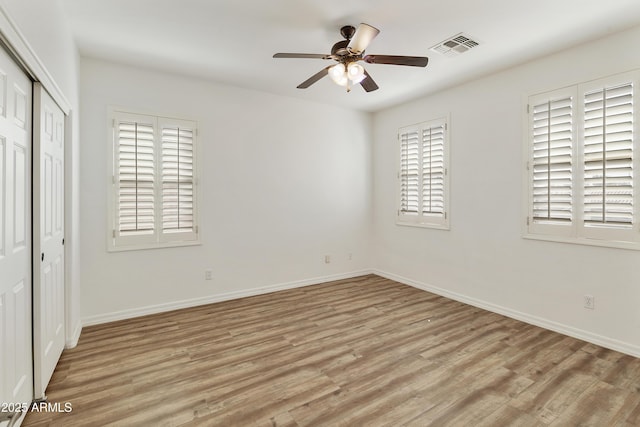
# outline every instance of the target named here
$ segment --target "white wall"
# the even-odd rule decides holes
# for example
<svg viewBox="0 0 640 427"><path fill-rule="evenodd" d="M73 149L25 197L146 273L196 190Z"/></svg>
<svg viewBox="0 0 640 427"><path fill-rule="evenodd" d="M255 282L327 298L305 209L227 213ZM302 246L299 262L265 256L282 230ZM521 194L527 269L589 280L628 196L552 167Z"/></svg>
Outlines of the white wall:
<svg viewBox="0 0 640 427"><path fill-rule="evenodd" d="M81 62L82 140L81 158L82 300L82 317L88 324L185 304L242 295L266 286L303 284L355 274L370 267L369 248L371 193L371 124L369 115L334 107L84 58ZM201 235L201 246L107 253L107 191L110 180L106 170L108 149L107 108L110 104L162 115L195 119L199 124L201 183ZM204 281L204 270L213 269L213 281ZM325 265L324 254L331 254L332 262Z"/></svg>
<svg viewBox="0 0 640 427"><path fill-rule="evenodd" d="M640 68L640 56L630 47L640 43L640 27L548 57L393 108L377 113L374 117L374 264L381 273L463 300L640 356L640 252L636 251L527 240L520 237L523 218L522 202L526 195L522 193L523 165L523 100L528 95L633 69ZM451 114L451 231L446 231L395 226L397 153L396 132L399 127L446 115ZM594 311L583 308L583 294L595 295L596 307ZM483 54L480 49L469 54Z"/></svg>
<svg viewBox="0 0 640 427"><path fill-rule="evenodd" d="M70 105L71 111L69 118L71 137L68 141L65 158L66 164L65 178L67 182L65 206L67 218L65 223L66 231L66 302L67 308L66 325L68 346L74 346L81 330L80 307L80 296L79 203L79 110L79 56L59 0L0 0L0 5L17 27L19 31L60 90Z"/></svg>

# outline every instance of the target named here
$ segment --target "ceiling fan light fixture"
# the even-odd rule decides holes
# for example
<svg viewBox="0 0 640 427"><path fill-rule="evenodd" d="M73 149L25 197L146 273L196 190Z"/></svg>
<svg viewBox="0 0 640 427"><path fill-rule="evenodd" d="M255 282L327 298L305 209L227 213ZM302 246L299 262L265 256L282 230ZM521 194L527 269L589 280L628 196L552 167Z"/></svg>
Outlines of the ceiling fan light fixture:
<svg viewBox="0 0 640 427"><path fill-rule="evenodd" d="M337 84L341 86L348 86L349 82L353 84L358 84L366 77L364 67L356 62L351 62L347 64L339 63L329 68L327 72L331 79Z"/></svg>
<svg viewBox="0 0 640 427"><path fill-rule="evenodd" d="M344 64L340 63L337 64L329 68L328 72L331 77L338 78L345 74L345 68Z"/></svg>
<svg viewBox="0 0 640 427"><path fill-rule="evenodd" d="M332 80L337 84L341 86L346 86L348 82L348 79L345 66L341 62L328 69L328 73Z"/></svg>
<svg viewBox="0 0 640 427"><path fill-rule="evenodd" d="M347 79L346 75L344 75L338 78L333 78L334 82L339 85L342 86L347 86L348 82L348 77Z"/></svg>
<svg viewBox="0 0 640 427"><path fill-rule="evenodd" d="M347 67L347 71L348 77L354 84L360 83L365 77L365 71L363 66L355 62L351 62Z"/></svg>

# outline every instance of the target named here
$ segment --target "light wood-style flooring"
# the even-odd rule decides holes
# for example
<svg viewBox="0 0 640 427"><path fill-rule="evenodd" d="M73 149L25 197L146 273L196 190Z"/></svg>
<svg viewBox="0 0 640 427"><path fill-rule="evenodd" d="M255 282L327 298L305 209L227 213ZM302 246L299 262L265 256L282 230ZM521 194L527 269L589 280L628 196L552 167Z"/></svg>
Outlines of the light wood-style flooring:
<svg viewBox="0 0 640 427"><path fill-rule="evenodd" d="M49 402L72 403L72 413L28 413L23 426L398 426L640 426L640 359L625 355L372 275L84 328L77 348L65 350L48 389Z"/></svg>

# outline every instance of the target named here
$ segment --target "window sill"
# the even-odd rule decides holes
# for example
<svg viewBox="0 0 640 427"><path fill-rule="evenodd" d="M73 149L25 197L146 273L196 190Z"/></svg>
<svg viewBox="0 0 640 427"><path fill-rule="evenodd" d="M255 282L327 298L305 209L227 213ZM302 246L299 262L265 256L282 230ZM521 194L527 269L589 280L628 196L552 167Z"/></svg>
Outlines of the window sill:
<svg viewBox="0 0 640 427"><path fill-rule="evenodd" d="M532 240L548 241L551 242L572 244L603 247L619 249L636 250L640 250L640 242L606 240L592 239L588 238L566 237L525 233L521 236L525 239Z"/></svg>
<svg viewBox="0 0 640 427"><path fill-rule="evenodd" d="M134 251L143 250L158 249L179 247L194 246L201 245L201 240L193 240L195 241L172 242L168 242L148 244L142 244L122 246L114 246L111 244L108 245L107 252L115 252Z"/></svg>
<svg viewBox="0 0 640 427"><path fill-rule="evenodd" d="M401 226L413 227L422 228L434 229L445 230L450 230L450 226L447 224L440 224L422 223L416 222L400 221L396 221L396 225Z"/></svg>

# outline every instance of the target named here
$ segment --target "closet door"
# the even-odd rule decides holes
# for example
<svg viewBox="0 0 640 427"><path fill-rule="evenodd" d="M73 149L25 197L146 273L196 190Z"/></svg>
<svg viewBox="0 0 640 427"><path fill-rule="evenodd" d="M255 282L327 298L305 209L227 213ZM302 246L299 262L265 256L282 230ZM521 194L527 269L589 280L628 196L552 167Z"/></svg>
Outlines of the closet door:
<svg viewBox="0 0 640 427"><path fill-rule="evenodd" d="M34 87L34 198L34 313L34 375L35 399L45 399L45 391L64 347L65 341L64 315L65 311L64 278L64 122L65 115L40 84L36 83Z"/></svg>
<svg viewBox="0 0 640 427"><path fill-rule="evenodd" d="M14 62L10 56L0 46L0 402L29 404L33 398L32 355L32 297L31 292L32 280L31 205L31 118L32 82ZM6 418L8 413L0 413L1 417Z"/></svg>

